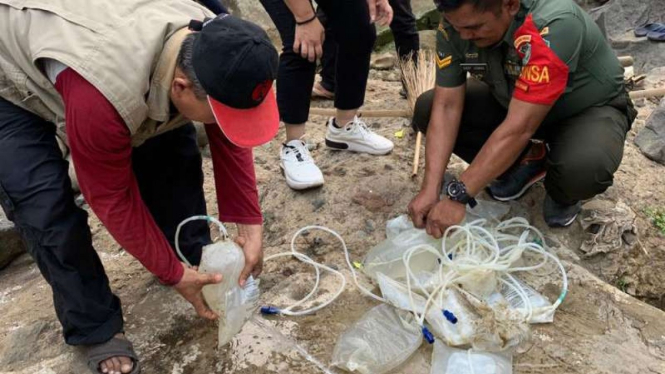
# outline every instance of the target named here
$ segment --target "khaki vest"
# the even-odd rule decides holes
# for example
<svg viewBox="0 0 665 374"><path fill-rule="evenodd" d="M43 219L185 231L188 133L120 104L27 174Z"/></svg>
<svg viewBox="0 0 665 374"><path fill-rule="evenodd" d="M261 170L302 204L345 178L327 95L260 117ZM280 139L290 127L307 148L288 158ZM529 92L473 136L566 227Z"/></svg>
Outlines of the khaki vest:
<svg viewBox="0 0 665 374"><path fill-rule="evenodd" d="M98 89L113 105L125 122L132 135L133 145L139 145L146 139L188 122L181 115L170 115L169 88L172 80L178 52L182 41L188 32L187 27L190 20L214 16L209 10L191 0L0 0L0 97L57 124L60 134L64 134L64 107L60 96L41 69L41 59L48 58L57 60L75 70Z"/></svg>

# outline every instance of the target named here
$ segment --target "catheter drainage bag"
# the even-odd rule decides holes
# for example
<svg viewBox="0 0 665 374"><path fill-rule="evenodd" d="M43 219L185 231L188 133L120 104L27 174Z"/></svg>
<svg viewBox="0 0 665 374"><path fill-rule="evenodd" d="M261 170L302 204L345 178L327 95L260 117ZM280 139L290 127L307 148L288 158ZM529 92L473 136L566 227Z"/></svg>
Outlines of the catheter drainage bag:
<svg viewBox="0 0 665 374"><path fill-rule="evenodd" d="M500 353L494 353L475 351L470 351L449 347L437 340L434 344L430 374L512 374L512 356L507 356Z"/></svg>
<svg viewBox="0 0 665 374"><path fill-rule="evenodd" d="M204 286L202 290L203 295L209 307L219 315L218 346L221 347L225 345L238 333L257 307L259 295L258 281L250 277L242 289L238 284L238 279L245 262L243 250L233 241L225 239L206 246L202 249L202 256L199 271L202 273L223 274L222 282Z"/></svg>
<svg viewBox="0 0 665 374"><path fill-rule="evenodd" d="M405 279L406 275L406 269L404 265L402 257L404 252L412 247L419 246L430 246L434 248L441 248L441 239L436 239L428 235L424 230L411 228L403 231L391 238L385 240L374 247L369 251L363 263L363 269L365 273L375 281L377 281L376 273L380 272L392 279ZM438 264L436 255L429 252L421 252L412 256L410 263L411 270L414 274L419 273L433 273L437 267Z"/></svg>
<svg viewBox="0 0 665 374"><path fill-rule="evenodd" d="M333 353L332 364L345 370L365 374L378 374L385 373L395 368L407 360L418 348L422 342L422 335L419 327L410 313L398 310L386 304L382 304L373 308L362 316L363 317L342 334L337 343Z"/></svg>

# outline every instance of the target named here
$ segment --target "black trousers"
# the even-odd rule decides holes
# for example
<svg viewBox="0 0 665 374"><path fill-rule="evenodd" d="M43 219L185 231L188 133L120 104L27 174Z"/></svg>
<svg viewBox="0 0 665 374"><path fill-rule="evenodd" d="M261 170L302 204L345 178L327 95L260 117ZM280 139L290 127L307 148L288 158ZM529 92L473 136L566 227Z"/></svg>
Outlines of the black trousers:
<svg viewBox="0 0 665 374"><path fill-rule="evenodd" d="M0 203L8 218L13 221L27 243L28 251L52 289L54 306L67 343L73 345L87 345L105 342L124 328L120 301L112 292L102 264L93 246L86 212L75 205L71 182L68 176L68 163L64 160L56 142L54 125L0 98ZM152 139L133 151L133 165L143 198L159 226L172 243L176 225L184 218L206 212L202 183L201 157L196 142L195 128L191 124ZM202 246L211 240L205 221L185 226L179 242L189 258L198 262Z"/></svg>
<svg viewBox="0 0 665 374"><path fill-rule="evenodd" d="M548 144L547 165L547 175L545 181L545 188L552 198L559 203L568 204L591 198L605 191L613 182L613 176L621 163L626 135L637 113L627 95L622 94L604 106L591 107L578 114L555 123L548 123L547 119L533 138L544 140ZM507 109L500 105L493 97L488 86L474 79L468 79L465 100L460 128L453 152L470 164L490 136L506 117ZM414 113L413 126L425 134L429 123L434 90L425 93L418 99Z"/></svg>
<svg viewBox="0 0 665 374"><path fill-rule="evenodd" d="M337 48L335 108L346 110L356 109L363 105L369 70L369 66L372 49L376 38L376 31L374 25L370 24L368 7L366 0L316 0L318 6L323 10L332 29ZM283 0L261 0L262 4L275 24L280 34L283 46L280 56L277 84L277 101L282 121L291 124L305 123L308 118L312 87L314 83L316 64L305 59L293 51L296 24L293 16Z"/></svg>
<svg viewBox="0 0 665 374"><path fill-rule="evenodd" d="M390 27L394 38L396 51L400 59L407 59L411 56L416 57L415 53L419 50L420 41L416 23L416 19L412 11L411 4L411 0L388 0L393 9L394 15ZM323 19L326 29L326 39L323 47L324 51L321 61L321 85L327 90L331 92L335 92L336 83L335 68L337 61L337 45L332 27L327 21L326 17L321 8L319 6L319 18Z"/></svg>
<svg viewBox="0 0 665 374"><path fill-rule="evenodd" d="M225 6L221 3L221 0L200 0L200 2L210 10L216 14L218 15L223 13L227 14L229 13Z"/></svg>

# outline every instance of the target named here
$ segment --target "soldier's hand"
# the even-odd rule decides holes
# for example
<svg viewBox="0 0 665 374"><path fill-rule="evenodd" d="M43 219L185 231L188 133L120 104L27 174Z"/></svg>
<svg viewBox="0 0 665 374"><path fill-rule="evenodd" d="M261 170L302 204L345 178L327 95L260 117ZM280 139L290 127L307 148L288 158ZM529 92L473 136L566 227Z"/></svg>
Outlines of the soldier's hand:
<svg viewBox="0 0 665 374"><path fill-rule="evenodd" d="M423 190L412 199L408 206L408 213L416 228L424 228L426 223L427 216L432 207L438 202L438 196L436 192Z"/></svg>
<svg viewBox="0 0 665 374"><path fill-rule="evenodd" d="M443 233L451 226L460 224L464 219L466 212L466 205L446 198L444 198L430 209L426 221L426 232L437 239L442 237Z"/></svg>

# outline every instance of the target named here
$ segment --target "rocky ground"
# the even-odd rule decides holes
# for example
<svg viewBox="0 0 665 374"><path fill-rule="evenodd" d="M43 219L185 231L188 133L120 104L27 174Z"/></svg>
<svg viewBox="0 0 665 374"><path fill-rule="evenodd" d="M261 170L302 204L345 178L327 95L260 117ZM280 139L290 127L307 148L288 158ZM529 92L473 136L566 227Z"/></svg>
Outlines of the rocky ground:
<svg viewBox="0 0 665 374"><path fill-rule="evenodd" d="M639 115L627 139L623 162L615 177L614 187L585 205L584 213L570 229L547 229L541 215L544 188L539 184L520 200L510 203L510 216L523 216L544 231L564 261L571 281L569 296L559 309L554 324L535 326L531 342L514 357L513 370L517 374L536 373L665 373L665 271L665 235L654 226L646 211L665 208L665 166L646 158L634 143L635 136L645 125L658 100L638 100ZM196 317L191 307L153 278L114 241L92 212L90 220L94 243L107 270L113 288L124 304L127 335L133 340L144 365L144 373L192 374L197 373L322 373L292 347L294 341L327 366L338 336L375 303L350 285L337 301L313 316L258 318L261 323L249 322L227 348L216 349L217 327ZM371 128L395 142L395 151L383 157L329 151L323 144L325 118L312 116L308 125L309 142L320 146L312 152L327 181L323 188L302 192L291 191L286 185L278 164L279 147L284 136L282 129L275 140L255 151L256 169L265 221L265 255L287 251L292 234L303 225L320 224L335 230L345 238L353 261L360 261L370 248L385 237L385 221L405 212L409 200L418 190L420 179L409 178L415 141L406 119L366 119ZM24 254L0 272L0 373L25 374L87 373L78 351L62 344L60 327L54 315L50 290L30 257ZM313 280L311 269L295 261L280 259L266 263L261 285L262 303L282 305L306 295ZM407 104L399 95L398 70L372 70L365 107L375 109L406 108ZM341 249L331 235L312 233L298 241L298 248L321 262L339 268L350 280ZM432 347L424 343L418 353L393 373L428 374ZM636 56L638 72L648 73L644 88L665 86L665 61L648 66ZM206 196L210 213L217 212L210 159L204 158ZM338 283L333 277L324 277L315 303L327 298ZM13 237L7 236L0 216L0 245L6 246ZM451 164L452 173L460 173L466 165L457 159ZM328 102L314 102L314 106L331 106ZM593 246L593 241L612 245ZM405 130L400 139L394 133Z"/></svg>

